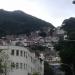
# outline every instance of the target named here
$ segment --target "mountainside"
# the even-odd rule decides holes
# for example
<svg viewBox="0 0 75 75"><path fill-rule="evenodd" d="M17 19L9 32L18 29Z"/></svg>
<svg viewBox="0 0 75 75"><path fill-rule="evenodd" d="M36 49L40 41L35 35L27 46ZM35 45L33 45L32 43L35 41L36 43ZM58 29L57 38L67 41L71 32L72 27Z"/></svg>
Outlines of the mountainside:
<svg viewBox="0 0 75 75"><path fill-rule="evenodd" d="M29 15L21 11L17 10L18 11L12 11L14 12L7 11L0 9L0 33L1 37L3 35L18 34L25 34L29 33L33 31L40 30L44 28L50 28L48 27L53 28L55 27L50 23L46 22L42 20Z"/></svg>

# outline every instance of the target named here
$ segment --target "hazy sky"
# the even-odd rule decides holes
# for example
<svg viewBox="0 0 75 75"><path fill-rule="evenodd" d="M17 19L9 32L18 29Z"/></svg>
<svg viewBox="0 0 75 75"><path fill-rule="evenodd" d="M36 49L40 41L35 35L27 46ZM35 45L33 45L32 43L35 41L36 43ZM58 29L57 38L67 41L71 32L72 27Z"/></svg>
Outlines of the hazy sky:
<svg viewBox="0 0 75 75"><path fill-rule="evenodd" d="M63 20L68 18L71 17L75 17L75 6L73 3L72 5L72 0L0 0L0 9L3 9L11 11L16 10L21 10L27 13L42 19L51 23L55 26L60 26L61 25Z"/></svg>

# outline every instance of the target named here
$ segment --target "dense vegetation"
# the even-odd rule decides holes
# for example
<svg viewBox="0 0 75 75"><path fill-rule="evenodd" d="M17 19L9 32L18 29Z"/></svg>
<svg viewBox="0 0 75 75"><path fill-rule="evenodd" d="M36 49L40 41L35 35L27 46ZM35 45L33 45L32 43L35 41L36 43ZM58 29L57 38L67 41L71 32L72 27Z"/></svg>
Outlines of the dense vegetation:
<svg viewBox="0 0 75 75"><path fill-rule="evenodd" d="M33 31L40 30L45 27L45 28L49 27L53 28L53 25L49 23L34 17L27 14L23 12L18 10L16 11L11 12L7 11L1 9L0 12L0 36L4 35L13 34L26 34L24 33L28 34Z"/></svg>
<svg viewBox="0 0 75 75"><path fill-rule="evenodd" d="M48 62L45 61L44 64L44 75L54 75L54 72L50 65L49 66Z"/></svg>
<svg viewBox="0 0 75 75"><path fill-rule="evenodd" d="M65 67L64 68L63 70L67 73L64 75L73 75L71 74L75 75L75 18L70 18L65 20L64 21L61 28L62 28L66 31L67 37L67 38L68 39L64 40L65 39L59 40L58 44L55 45L56 50L59 51L59 54L61 58L61 61Z"/></svg>

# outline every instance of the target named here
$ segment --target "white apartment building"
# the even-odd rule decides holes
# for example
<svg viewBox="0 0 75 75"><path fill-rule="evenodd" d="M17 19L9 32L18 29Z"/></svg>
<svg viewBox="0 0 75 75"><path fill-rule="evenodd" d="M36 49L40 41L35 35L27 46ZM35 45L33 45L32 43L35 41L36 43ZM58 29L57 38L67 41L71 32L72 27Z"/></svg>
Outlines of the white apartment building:
<svg viewBox="0 0 75 75"><path fill-rule="evenodd" d="M29 49L29 48L21 46L16 46L15 44L11 44L9 45L4 43L4 45L0 45L0 50L4 50L6 52L8 56L8 60L6 60L8 65L8 68L6 73L8 74L6 75L31 75L36 72L40 74L40 75L44 75L44 61L40 60L40 58L38 57L36 57L35 53L30 52Z"/></svg>

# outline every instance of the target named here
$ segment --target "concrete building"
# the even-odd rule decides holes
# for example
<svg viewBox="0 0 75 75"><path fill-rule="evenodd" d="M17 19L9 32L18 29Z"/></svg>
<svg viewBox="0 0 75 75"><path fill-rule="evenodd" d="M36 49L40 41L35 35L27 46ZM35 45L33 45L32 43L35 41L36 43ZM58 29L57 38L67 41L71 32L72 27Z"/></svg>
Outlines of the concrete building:
<svg viewBox="0 0 75 75"><path fill-rule="evenodd" d="M4 41L2 41L2 43L0 45L0 50L3 50L8 56L8 60L4 61L4 63L6 63L8 65L6 73L8 75L31 75L36 72L40 74L40 75L44 75L44 62L42 60L41 61L39 57L36 57L35 53L30 52L28 47L25 46L27 45L23 46L20 42L14 41L9 41L12 43L8 44Z"/></svg>

